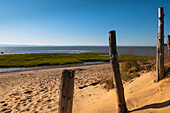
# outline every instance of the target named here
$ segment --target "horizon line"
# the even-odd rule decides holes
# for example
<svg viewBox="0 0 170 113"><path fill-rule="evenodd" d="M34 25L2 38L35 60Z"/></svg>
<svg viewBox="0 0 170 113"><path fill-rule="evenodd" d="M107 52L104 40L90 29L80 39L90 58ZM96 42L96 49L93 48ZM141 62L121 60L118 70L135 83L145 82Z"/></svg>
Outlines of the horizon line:
<svg viewBox="0 0 170 113"><path fill-rule="evenodd" d="M0 47L3 46L7 46L5 47L10 46L16 47L14 46L21 46L19 47L24 46L22 47L27 46L110 46L105 44L100 45L94 44L79 44L81 45L75 44L26 44L22 43L24 44L20 43L5 43L7 44L2 43L4 44L0 43ZM130 47L137 46L147 46L145 47L149 46L153 46L151 47L155 46L154 47L157 45L116 45L119 46L132 46Z"/></svg>

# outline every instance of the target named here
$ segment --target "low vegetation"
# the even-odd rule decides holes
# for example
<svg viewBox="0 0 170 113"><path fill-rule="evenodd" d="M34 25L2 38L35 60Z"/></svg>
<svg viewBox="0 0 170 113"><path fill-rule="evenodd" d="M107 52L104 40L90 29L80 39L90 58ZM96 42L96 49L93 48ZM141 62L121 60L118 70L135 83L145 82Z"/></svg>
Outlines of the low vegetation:
<svg viewBox="0 0 170 113"><path fill-rule="evenodd" d="M34 54L18 54L4 55L0 55L0 66L1 68L14 67L25 67L42 66L48 66L57 65L72 64L88 62L96 61L100 61L104 62L109 61L109 56L103 56L109 54L107 53L83 53L79 54L67 53L38 53Z"/></svg>
<svg viewBox="0 0 170 113"><path fill-rule="evenodd" d="M104 83L105 83L104 88L109 90L114 88L113 77L110 78L105 80Z"/></svg>
<svg viewBox="0 0 170 113"><path fill-rule="evenodd" d="M155 65L155 57L151 56L143 56L131 55L127 55L125 56L120 56L124 62L121 68L121 76L124 81L128 81L136 77L139 77L140 76L139 72L146 71L144 72L154 69Z"/></svg>
<svg viewBox="0 0 170 113"><path fill-rule="evenodd" d="M123 63L120 69L120 71L121 77L123 81L129 81L136 77L139 77L141 72L144 71L146 72L151 70L155 68L155 57L151 56L146 56L130 55L120 55L119 58L119 62L122 62ZM108 79L104 81L105 83L104 88L108 89L109 90L113 88L114 88L113 79L114 78L109 78L111 79Z"/></svg>
<svg viewBox="0 0 170 113"><path fill-rule="evenodd" d="M24 67L43 66L60 65L69 64L74 64L88 62L93 62L98 61L105 62L109 62L109 58L108 53L82 53L78 54L74 53L37 53L33 54L14 54L4 55L0 55L0 66L1 68L12 67ZM122 67L122 72L127 72L132 73L137 72L144 69L145 68L148 68L155 57L147 56L129 55L120 55L119 58L119 62L124 62L123 66ZM147 64L147 67L146 66Z"/></svg>

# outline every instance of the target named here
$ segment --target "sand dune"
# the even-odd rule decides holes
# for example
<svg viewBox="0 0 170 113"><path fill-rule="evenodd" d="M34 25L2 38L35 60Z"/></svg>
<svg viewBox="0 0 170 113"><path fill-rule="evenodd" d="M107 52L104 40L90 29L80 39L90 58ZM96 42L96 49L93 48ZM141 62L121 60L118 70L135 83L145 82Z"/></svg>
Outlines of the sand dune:
<svg viewBox="0 0 170 113"><path fill-rule="evenodd" d="M126 103L127 101L127 106L129 111L135 113L169 113L170 111L170 78L167 78L157 83L154 82L153 72L149 72L149 73L142 74L141 77L134 79L133 82L128 83L124 84ZM79 104L75 107L74 108L74 112L77 113L116 113L117 110L116 95L115 89L112 90L108 92L103 91L102 86L98 86L99 88L95 90L94 87L87 89L82 92L80 92L84 94L97 92L98 93L94 95L81 100L80 99L81 102L74 101L74 105Z"/></svg>
<svg viewBox="0 0 170 113"><path fill-rule="evenodd" d="M97 84L91 85L92 83L96 83L112 76L111 68L109 64L104 64L100 65L96 65L76 67L59 68L53 69L48 69L28 71L17 72L5 73L0 73L0 112L4 113L7 112L16 113L20 112L41 113L47 113L58 112L59 89L60 83L61 74L63 69L76 69L75 84L74 96L73 105L73 113L116 113L116 102L115 89L109 91L103 88L103 84ZM150 72L143 74L139 77L130 82L124 84L126 101L127 101L127 106L130 111L136 113L140 112L164 113L168 113L170 110L170 78L166 78L158 83L153 83L153 76L154 72Z"/></svg>

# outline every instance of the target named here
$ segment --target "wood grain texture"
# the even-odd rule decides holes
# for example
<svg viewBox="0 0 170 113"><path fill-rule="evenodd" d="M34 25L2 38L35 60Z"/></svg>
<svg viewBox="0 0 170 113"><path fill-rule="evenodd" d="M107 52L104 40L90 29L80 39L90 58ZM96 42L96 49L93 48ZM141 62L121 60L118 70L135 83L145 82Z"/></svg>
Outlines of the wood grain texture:
<svg viewBox="0 0 170 113"><path fill-rule="evenodd" d="M159 21L158 26L159 24L158 29L157 45L156 58L156 73L157 79L156 77L157 81L156 79L157 82L163 78L164 76L164 11L163 7L160 7L158 10L158 14L159 18L158 23Z"/></svg>
<svg viewBox="0 0 170 113"><path fill-rule="evenodd" d="M113 72L113 76L116 88L117 99L118 105L118 113L127 113L128 111L126 106L124 94L124 90L123 85L121 79L119 66L118 59L118 54L116 48L116 31L110 31L109 34L109 47L110 61L112 68Z"/></svg>
<svg viewBox="0 0 170 113"><path fill-rule="evenodd" d="M59 113L72 113L73 95L74 87L74 80L75 74L74 76L75 71L73 70L63 70L62 74L61 85L60 97L59 102Z"/></svg>

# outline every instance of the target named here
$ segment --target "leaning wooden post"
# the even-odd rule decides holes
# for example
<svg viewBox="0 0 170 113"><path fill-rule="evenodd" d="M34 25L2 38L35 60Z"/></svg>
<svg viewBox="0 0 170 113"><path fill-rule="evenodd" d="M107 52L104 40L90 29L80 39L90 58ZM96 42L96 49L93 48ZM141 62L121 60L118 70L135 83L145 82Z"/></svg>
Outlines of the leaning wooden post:
<svg viewBox="0 0 170 113"><path fill-rule="evenodd" d="M158 26L159 24L158 29L157 45L156 62L156 70L157 78L157 82L163 78L164 76L164 11L163 7L162 7L158 9L159 21Z"/></svg>
<svg viewBox="0 0 170 113"><path fill-rule="evenodd" d="M74 84L74 70L63 70L62 74L61 85L60 95L59 104L59 113L72 113L73 96Z"/></svg>
<svg viewBox="0 0 170 113"><path fill-rule="evenodd" d="M124 94L124 90L123 85L121 79L119 66L118 59L118 54L116 48L116 31L110 31L109 34L109 46L110 62L112 67L113 73L113 77L115 81L116 91L117 95L118 109L118 113L127 113L128 111L126 106Z"/></svg>
<svg viewBox="0 0 170 113"><path fill-rule="evenodd" d="M170 55L170 35L167 35L167 43L168 55Z"/></svg>

